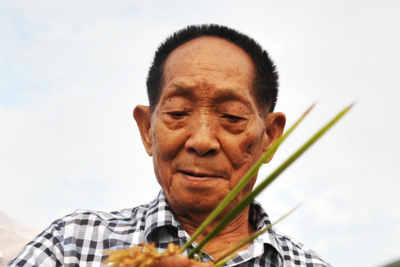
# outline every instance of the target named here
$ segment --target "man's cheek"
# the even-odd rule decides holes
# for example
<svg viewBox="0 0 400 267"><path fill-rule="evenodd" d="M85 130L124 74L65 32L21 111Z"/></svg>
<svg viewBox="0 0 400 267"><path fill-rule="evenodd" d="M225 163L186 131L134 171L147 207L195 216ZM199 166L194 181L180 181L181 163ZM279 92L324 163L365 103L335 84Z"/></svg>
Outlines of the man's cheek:
<svg viewBox="0 0 400 267"><path fill-rule="evenodd" d="M176 135L168 133L169 132L157 132L154 134L153 149L163 160L169 160L173 158L178 152L179 151L179 147L181 147L174 136L176 137Z"/></svg>
<svg viewBox="0 0 400 267"><path fill-rule="evenodd" d="M240 141L238 142L240 149L241 150L243 154L253 154L255 149L257 148L258 144L260 138L252 132L251 131L247 131L247 132L242 134L240 137Z"/></svg>
<svg viewBox="0 0 400 267"><path fill-rule="evenodd" d="M240 166L249 162L249 159L252 163L259 159L254 157L258 152L259 148L258 144L259 140L259 139L254 136L249 135L245 135L240 142L238 142L239 146L237 147L237 151L233 152L231 156L231 158L235 164L236 167L240 167Z"/></svg>
<svg viewBox="0 0 400 267"><path fill-rule="evenodd" d="M246 155L250 155L254 154L254 148L256 144L254 143L256 142L250 142L244 145L243 153Z"/></svg>

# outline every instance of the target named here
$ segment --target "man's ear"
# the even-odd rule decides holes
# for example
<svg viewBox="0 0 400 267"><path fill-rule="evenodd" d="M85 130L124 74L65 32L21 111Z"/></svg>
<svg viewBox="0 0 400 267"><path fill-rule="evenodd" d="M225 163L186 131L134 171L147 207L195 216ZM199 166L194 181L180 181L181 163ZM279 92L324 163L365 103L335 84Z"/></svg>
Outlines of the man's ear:
<svg viewBox="0 0 400 267"><path fill-rule="evenodd" d="M277 113L269 113L266 118L266 137L267 137L264 143L264 152L272 146L272 145L283 133L286 122L286 115L280 112L275 112ZM267 159L265 163L267 163L271 161L276 151L271 155L271 157Z"/></svg>
<svg viewBox="0 0 400 267"><path fill-rule="evenodd" d="M136 106L133 112L133 116L136 122L140 132L142 141L148 155L152 157L152 138L151 119L150 108L151 107L147 106L137 105L139 106Z"/></svg>

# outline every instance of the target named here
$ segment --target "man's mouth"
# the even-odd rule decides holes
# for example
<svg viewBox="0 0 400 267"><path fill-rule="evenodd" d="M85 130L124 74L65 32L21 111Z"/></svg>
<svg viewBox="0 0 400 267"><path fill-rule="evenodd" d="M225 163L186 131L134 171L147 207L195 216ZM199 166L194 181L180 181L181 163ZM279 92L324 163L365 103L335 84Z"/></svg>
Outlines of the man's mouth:
<svg viewBox="0 0 400 267"><path fill-rule="evenodd" d="M216 178L220 176L215 176L217 175L201 172L184 171L180 171L181 173L185 175L194 177L199 178L209 177L210 178L214 177Z"/></svg>

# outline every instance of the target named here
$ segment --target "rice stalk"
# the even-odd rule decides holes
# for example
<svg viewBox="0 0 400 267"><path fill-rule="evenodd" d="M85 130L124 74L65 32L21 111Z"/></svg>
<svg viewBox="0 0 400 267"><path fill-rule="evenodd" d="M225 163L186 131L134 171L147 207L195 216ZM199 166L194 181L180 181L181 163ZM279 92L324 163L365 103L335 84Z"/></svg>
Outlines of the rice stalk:
<svg viewBox="0 0 400 267"><path fill-rule="evenodd" d="M118 251L108 251L105 253L110 255L103 263L110 263L112 267L122 266L126 267L143 266L156 266L159 262L161 258L183 253L216 218L254 177L263 163L272 156L279 146L291 133L299 124L311 110L315 104L313 104L295 123L292 127L287 130L260 158L250 169L233 189L221 202L217 207L201 225L180 250L179 247L171 243L168 248L164 253L160 253L155 249L154 245L145 244ZM282 173L287 168L297 159L321 137L348 112L353 104L344 109L325 125L283 163L273 172L268 176L233 208L227 214L218 224L194 249L189 252L188 257L193 258L196 253L200 256L205 251L201 249L214 238L218 236L219 232L226 226L252 202L257 195L258 195ZM216 266L222 266L236 255L234 252L270 229L271 227L294 211L297 207L286 214L273 224L262 230L255 233L238 244L216 260L215 259ZM212 267L215 264L211 263Z"/></svg>
<svg viewBox="0 0 400 267"><path fill-rule="evenodd" d="M240 192L253 178L258 171L260 167L264 164L266 160L272 156L278 148L281 143L285 140L300 123L309 113L315 105L314 102L295 123L292 127L287 130L260 158L250 169L232 190L220 203L201 225L199 227L196 231L180 250L182 252L186 250L195 240L217 217L231 202ZM212 236L207 239L208 240L212 238ZM195 253L191 254L191 256ZM197 252L198 250L194 251Z"/></svg>
<svg viewBox="0 0 400 267"><path fill-rule="evenodd" d="M344 109L338 114L315 134L302 146L293 154L271 174L267 177L251 192L245 197L233 208L226 215L212 231L188 254L189 258L192 258L194 254L198 252L203 246L213 238L217 236L222 229L226 226L250 204L254 199L258 195L272 182L288 167L308 149L313 144L321 137L335 124L348 112L353 105L353 104ZM204 230L212 221L207 220L208 225L201 225ZM238 193L237 191L236 194L232 196L229 193L230 200L234 198ZM187 242L191 242L193 238L192 238ZM268 151L264 154L266 154L270 151ZM218 211L221 212L223 209Z"/></svg>

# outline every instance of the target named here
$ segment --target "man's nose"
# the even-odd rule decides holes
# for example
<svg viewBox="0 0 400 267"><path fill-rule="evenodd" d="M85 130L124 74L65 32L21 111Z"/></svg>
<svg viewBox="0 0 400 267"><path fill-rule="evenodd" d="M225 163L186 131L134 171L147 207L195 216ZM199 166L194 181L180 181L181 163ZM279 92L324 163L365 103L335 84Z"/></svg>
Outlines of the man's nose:
<svg viewBox="0 0 400 267"><path fill-rule="evenodd" d="M190 135L185 144L185 148L190 152L194 152L200 156L211 155L216 154L220 149L220 143L216 137L217 131L217 126L212 120L208 119L203 119L201 120L194 120L191 126L191 131Z"/></svg>

